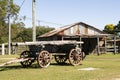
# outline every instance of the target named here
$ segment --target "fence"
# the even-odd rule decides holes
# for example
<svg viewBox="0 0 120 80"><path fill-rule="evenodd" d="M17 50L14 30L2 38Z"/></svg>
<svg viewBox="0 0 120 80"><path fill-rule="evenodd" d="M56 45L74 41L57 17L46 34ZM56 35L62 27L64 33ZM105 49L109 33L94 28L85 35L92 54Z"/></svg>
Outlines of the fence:
<svg viewBox="0 0 120 80"><path fill-rule="evenodd" d="M28 47L26 46L18 46L20 47L16 46L11 46L11 54L19 54L26 50L28 50ZM0 55L3 55L8 54L8 46L5 42L4 44L0 44Z"/></svg>
<svg viewBox="0 0 120 80"><path fill-rule="evenodd" d="M5 47L7 47L6 43L4 44L0 44L0 54L4 55L7 54L7 48Z"/></svg>
<svg viewBox="0 0 120 80"><path fill-rule="evenodd" d="M112 36L113 37L109 36L107 40L107 36L106 39L103 41L99 41L98 39L98 44L93 52L93 54L96 54L96 52L99 56L99 54L110 53L117 54L115 53L120 53L120 37Z"/></svg>

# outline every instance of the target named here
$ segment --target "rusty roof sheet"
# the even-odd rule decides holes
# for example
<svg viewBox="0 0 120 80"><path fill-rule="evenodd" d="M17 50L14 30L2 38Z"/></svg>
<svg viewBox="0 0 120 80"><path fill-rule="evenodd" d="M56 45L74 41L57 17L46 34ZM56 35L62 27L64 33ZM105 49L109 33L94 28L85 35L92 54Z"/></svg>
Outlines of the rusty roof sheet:
<svg viewBox="0 0 120 80"><path fill-rule="evenodd" d="M79 24L87 26L101 33L102 34L104 34L104 32L94 27L82 22L77 22L79 23L73 23L75 24L68 25L61 27L58 29L53 30L38 37L47 37L55 35L62 31L63 31L72 27Z"/></svg>

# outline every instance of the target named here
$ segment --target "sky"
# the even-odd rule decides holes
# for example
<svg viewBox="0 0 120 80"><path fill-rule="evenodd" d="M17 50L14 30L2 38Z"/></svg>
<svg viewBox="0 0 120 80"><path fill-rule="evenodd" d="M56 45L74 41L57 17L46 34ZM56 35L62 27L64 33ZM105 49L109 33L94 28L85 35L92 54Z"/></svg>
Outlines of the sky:
<svg viewBox="0 0 120 80"><path fill-rule="evenodd" d="M41 25L54 27L56 28L61 27L65 25L67 25L78 22L83 22L95 27L101 30L103 30L105 25L108 24L112 24L117 25L119 20L120 20L120 0L36 0L36 19L41 21L36 21L36 25ZM21 7L19 15L21 16L25 16L27 17L25 23L27 27L32 27L32 19L31 21L32 15L32 0L18 0L14 0L14 4L15 3ZM22 2L24 1L24 3ZM23 3L23 6L22 4Z"/></svg>

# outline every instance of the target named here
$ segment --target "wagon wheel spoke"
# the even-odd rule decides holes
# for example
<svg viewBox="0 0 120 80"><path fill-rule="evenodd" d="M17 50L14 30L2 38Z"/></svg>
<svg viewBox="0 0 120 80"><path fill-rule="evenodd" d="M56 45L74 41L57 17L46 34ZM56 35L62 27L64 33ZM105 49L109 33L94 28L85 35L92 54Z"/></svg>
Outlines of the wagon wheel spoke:
<svg viewBox="0 0 120 80"><path fill-rule="evenodd" d="M59 64L65 64L65 63L67 60L67 56L65 55L55 55L54 58L55 56L55 61Z"/></svg>
<svg viewBox="0 0 120 80"><path fill-rule="evenodd" d="M30 59L27 60L22 62L20 62L23 67L29 67L32 63L33 61ZM29 58L30 52L31 51L25 51L21 53L20 58L26 59L24 58Z"/></svg>
<svg viewBox="0 0 120 80"><path fill-rule="evenodd" d="M79 65L82 59L82 57L81 52L76 50L77 49L72 49L69 54L69 61L72 65L76 66L74 65Z"/></svg>
<svg viewBox="0 0 120 80"><path fill-rule="evenodd" d="M38 54L38 59L37 59L39 66L43 68L44 67L48 67L50 63L51 59L50 60L50 55L48 51L41 51L39 55Z"/></svg>

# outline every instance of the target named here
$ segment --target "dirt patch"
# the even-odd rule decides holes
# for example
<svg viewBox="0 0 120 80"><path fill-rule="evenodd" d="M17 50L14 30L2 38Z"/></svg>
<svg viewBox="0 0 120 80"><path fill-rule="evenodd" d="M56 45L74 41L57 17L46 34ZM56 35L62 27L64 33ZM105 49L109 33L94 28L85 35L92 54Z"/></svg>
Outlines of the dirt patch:
<svg viewBox="0 0 120 80"><path fill-rule="evenodd" d="M115 80L120 80L120 78L115 78Z"/></svg>
<svg viewBox="0 0 120 80"><path fill-rule="evenodd" d="M81 68L77 70L81 70L88 71L95 70L100 70L100 68L97 68L89 67L87 68Z"/></svg>

